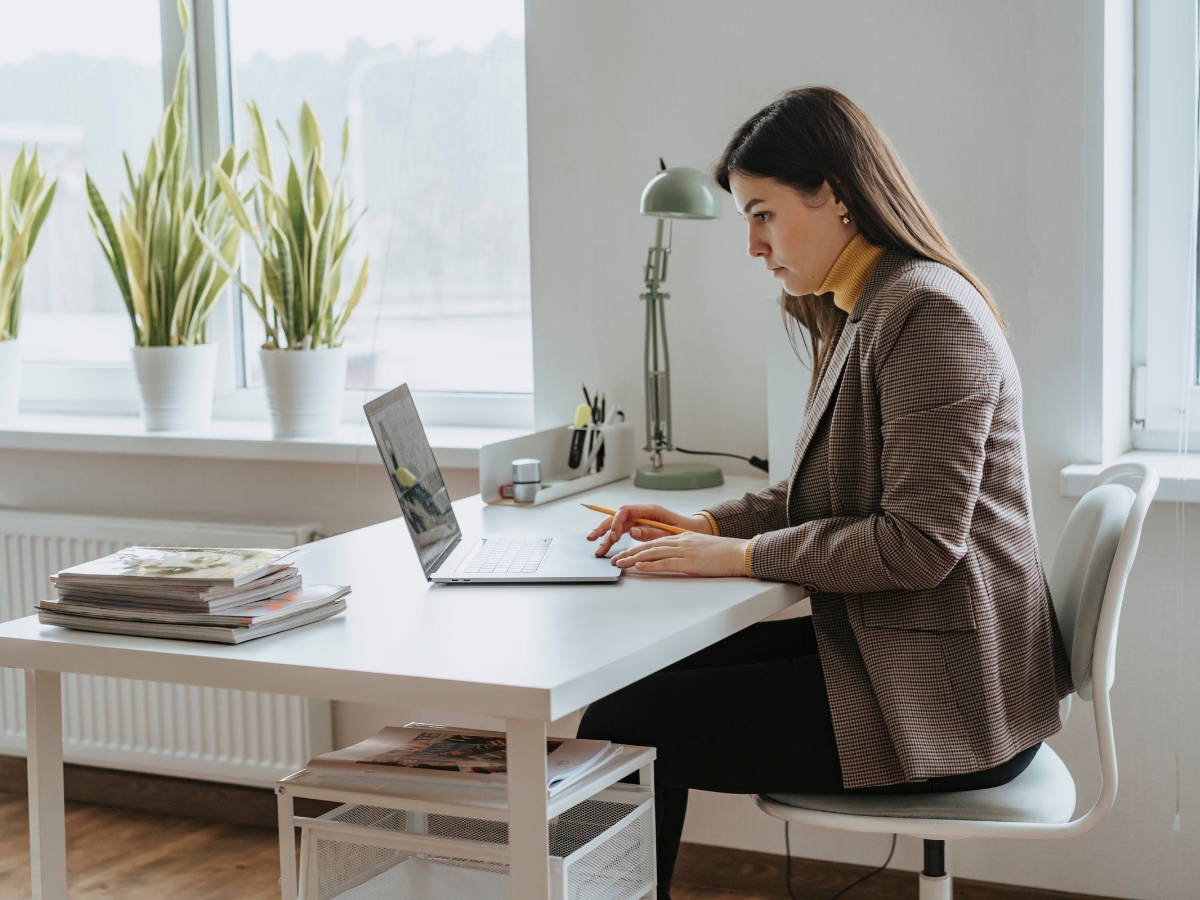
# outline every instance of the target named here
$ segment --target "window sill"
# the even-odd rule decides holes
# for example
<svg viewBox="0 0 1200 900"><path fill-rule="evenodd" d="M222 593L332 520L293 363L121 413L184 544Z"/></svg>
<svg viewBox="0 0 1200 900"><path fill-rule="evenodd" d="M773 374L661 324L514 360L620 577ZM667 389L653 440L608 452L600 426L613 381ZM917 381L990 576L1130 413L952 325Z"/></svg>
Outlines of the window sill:
<svg viewBox="0 0 1200 900"><path fill-rule="evenodd" d="M365 421L357 425L343 424L336 435L327 438L273 440L268 422L231 419L214 419L207 432L145 433L139 417L38 414L23 414L0 428L0 449L55 451L268 461L348 464L376 464L379 460L372 435ZM528 429L492 427L432 426L425 428L439 465L445 468L477 468L480 446L530 433Z"/></svg>
<svg viewBox="0 0 1200 900"><path fill-rule="evenodd" d="M1107 466L1122 462L1142 462L1152 464L1160 475L1160 484L1155 501L1182 502L1200 502L1200 453L1189 453L1181 455L1171 452L1134 450L1115 458L1104 464L1094 463L1079 463L1066 466L1060 471L1060 497L1082 497L1095 477Z"/></svg>

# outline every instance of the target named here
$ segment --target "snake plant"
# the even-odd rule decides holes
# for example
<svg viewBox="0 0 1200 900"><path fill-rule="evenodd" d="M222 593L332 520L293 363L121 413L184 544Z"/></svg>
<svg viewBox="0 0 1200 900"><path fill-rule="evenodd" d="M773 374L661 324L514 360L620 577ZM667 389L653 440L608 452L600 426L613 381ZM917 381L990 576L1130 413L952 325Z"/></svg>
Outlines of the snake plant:
<svg viewBox="0 0 1200 900"><path fill-rule="evenodd" d="M277 183L272 158L272 148L256 104L249 102L250 153L258 173L253 188L239 196L232 174L214 166L213 174L242 229L253 237L260 259L260 291L256 293L228 267L263 322L267 338L263 349L309 349L341 346L341 334L367 283L369 259L364 259L356 281L346 299L339 304L342 262L358 220L349 222L350 205L341 172L331 187L324 168L324 145L318 120L306 102L299 113L300 162L295 159L287 132L278 124L288 150L287 174ZM348 124L343 129L342 149L343 171L349 137ZM253 224L245 205L252 201L254 216Z"/></svg>
<svg viewBox="0 0 1200 900"><path fill-rule="evenodd" d="M11 171L6 198L3 182L0 178L0 341L17 338L21 317L25 267L54 198L57 182L46 183L46 175L41 168L37 148L30 157L23 145Z"/></svg>
<svg viewBox="0 0 1200 900"><path fill-rule="evenodd" d="M236 263L242 230L212 174L198 180L188 161L187 58L186 50L179 62L173 96L148 151L142 173L135 175L126 153L124 162L131 196L121 195L116 223L90 175L85 178L90 207L89 218L124 299L138 346L173 346L205 343L207 320ZM232 144L213 167L226 178L236 178L249 156L237 157ZM180 0L178 10L183 33L188 32L188 15L185 0Z"/></svg>

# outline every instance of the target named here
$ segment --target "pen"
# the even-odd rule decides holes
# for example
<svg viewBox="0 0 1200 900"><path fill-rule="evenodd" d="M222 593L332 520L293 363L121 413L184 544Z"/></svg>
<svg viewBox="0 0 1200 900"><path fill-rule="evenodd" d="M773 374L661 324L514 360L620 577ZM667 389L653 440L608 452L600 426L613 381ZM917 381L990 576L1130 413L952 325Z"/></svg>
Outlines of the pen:
<svg viewBox="0 0 1200 900"><path fill-rule="evenodd" d="M653 520L640 518L633 518L631 521L636 524L648 526L674 534L680 534L689 533L688 530ZM582 505L591 510L610 516L615 515L617 511L599 506L583 503Z"/></svg>

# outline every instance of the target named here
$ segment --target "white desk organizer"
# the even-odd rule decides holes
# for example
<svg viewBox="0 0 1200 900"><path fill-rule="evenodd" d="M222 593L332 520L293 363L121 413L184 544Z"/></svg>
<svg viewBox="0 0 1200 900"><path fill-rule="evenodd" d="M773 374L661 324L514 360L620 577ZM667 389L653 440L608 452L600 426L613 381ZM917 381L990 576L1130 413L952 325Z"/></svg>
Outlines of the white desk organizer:
<svg viewBox="0 0 1200 900"><path fill-rule="evenodd" d="M575 429L570 426L563 426L480 447L479 458L480 492L483 500L490 504L535 506L631 476L635 468L633 423L617 423L598 427L605 441L605 464L603 470L592 475L580 474L586 471L586 461L576 470L570 469L568 463L571 442ZM532 458L541 460L542 486L531 504L521 504L501 497L500 487L512 482L512 460L521 458Z"/></svg>
<svg viewBox="0 0 1200 900"><path fill-rule="evenodd" d="M304 770L276 783L284 900L295 898L295 826L301 829L299 899L306 900L509 900L507 798L504 786L450 783L415 778L406 782ZM547 824L550 848L551 900L639 900L656 897L655 831L653 797L653 748L625 746L623 754L549 800ZM318 818L294 816L293 804L295 796L338 802L343 804ZM639 772L640 784L617 783L632 772Z"/></svg>

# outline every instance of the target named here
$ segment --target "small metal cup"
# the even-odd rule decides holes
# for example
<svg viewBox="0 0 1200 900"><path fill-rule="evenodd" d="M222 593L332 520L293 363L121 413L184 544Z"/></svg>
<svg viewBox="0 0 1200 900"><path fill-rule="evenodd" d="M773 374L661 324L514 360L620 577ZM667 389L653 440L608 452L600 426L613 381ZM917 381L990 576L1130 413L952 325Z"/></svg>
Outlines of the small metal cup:
<svg viewBox="0 0 1200 900"><path fill-rule="evenodd" d="M536 459L525 458L512 461L513 498L518 503L531 503L535 499L537 492L541 485L540 460Z"/></svg>

